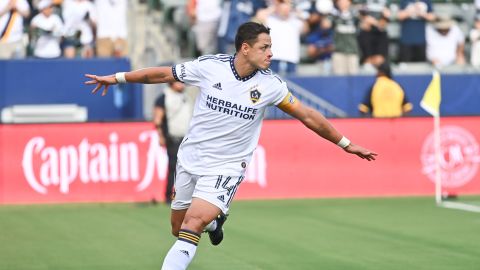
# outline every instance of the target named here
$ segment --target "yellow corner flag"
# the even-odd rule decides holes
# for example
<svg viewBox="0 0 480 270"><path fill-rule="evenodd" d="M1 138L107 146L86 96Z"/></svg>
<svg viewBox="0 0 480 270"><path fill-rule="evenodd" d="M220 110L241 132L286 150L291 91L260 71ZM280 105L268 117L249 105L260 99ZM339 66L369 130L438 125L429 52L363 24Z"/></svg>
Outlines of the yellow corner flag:
<svg viewBox="0 0 480 270"><path fill-rule="evenodd" d="M429 85L426 90L424 95L420 103L421 107L429 113L434 116L439 116L440 114L441 92L441 84L440 75L438 71L434 71L432 79Z"/></svg>

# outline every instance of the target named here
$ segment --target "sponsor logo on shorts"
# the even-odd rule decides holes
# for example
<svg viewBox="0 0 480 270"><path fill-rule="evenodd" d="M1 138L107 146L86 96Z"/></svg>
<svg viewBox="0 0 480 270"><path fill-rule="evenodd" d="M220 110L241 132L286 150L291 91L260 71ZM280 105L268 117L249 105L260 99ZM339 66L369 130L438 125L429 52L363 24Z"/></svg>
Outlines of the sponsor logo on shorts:
<svg viewBox="0 0 480 270"><path fill-rule="evenodd" d="M218 199L222 202L224 203L225 201L224 195L221 195L216 198Z"/></svg>

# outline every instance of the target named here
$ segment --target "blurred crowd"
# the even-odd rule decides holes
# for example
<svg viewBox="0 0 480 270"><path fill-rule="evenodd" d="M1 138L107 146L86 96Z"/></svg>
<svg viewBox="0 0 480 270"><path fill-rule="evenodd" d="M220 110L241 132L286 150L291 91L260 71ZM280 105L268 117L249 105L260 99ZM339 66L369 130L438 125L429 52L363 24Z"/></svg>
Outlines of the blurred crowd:
<svg viewBox="0 0 480 270"><path fill-rule="evenodd" d="M455 18L442 14L436 14L431 0L399 0L392 11L389 0L365 0L360 2L348 0L188 0L186 6L197 50L195 54L233 53L235 29L242 23L251 20L261 22L271 28L273 58L272 69L278 72L295 73L298 64L302 62L320 62L325 74L356 74L360 67L367 66L376 67L387 61L404 62L428 62L437 67L471 64L476 67L480 67L480 17L478 13L468 32L462 31ZM394 20L401 27L396 50L391 50L392 39L389 35L388 26ZM465 41L471 41L470 59L466 59ZM480 0L475 0L476 9L480 9Z"/></svg>
<svg viewBox="0 0 480 270"><path fill-rule="evenodd" d="M360 67L377 66L389 61L402 62L428 62L437 67L469 64L480 68L480 13L476 15L467 32L459 27L455 18L435 13L431 0L400 0L393 11L388 0L364 0L360 2L349 0L185 0L181 1L139 0L139 2L158 2L159 7L168 2L174 3L176 16L171 14L170 26L178 32L184 31L183 38L176 39L173 45L184 48L193 44L194 52L180 57L191 57L203 54L234 53L234 41L236 29L240 24L251 20L263 23L271 28L273 58L272 67L274 71L289 74L295 73L300 62L320 63L323 73L343 75L357 73ZM0 0L0 59L32 57L40 58L109 57L119 57L128 56L127 25L128 0ZM388 27L391 21L399 22L400 30L396 50L392 50ZM475 7L480 10L480 0L475 0ZM467 54L465 47L466 41L470 41Z"/></svg>
<svg viewBox="0 0 480 270"><path fill-rule="evenodd" d="M127 0L30 0L0 0L0 59L16 59L28 57L43 58L71 58L80 57L84 58L99 57L122 57L128 55L127 36Z"/></svg>

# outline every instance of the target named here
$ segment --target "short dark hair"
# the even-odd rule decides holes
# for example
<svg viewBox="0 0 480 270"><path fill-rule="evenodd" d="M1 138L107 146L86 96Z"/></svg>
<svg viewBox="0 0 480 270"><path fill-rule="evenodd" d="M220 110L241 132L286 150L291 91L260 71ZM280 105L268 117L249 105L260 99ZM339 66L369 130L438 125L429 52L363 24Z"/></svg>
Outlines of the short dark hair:
<svg viewBox="0 0 480 270"><path fill-rule="evenodd" d="M377 68L378 73L387 76L388 78L392 78L392 74L390 64L386 62L380 64Z"/></svg>
<svg viewBox="0 0 480 270"><path fill-rule="evenodd" d="M239 51L241 47L244 42L248 43L250 46L254 46L253 45L257 39L258 35L262 33L269 34L270 34L270 28L267 27L262 24L254 22L248 22L241 25L240 26L237 31L235 39L235 47L237 52Z"/></svg>

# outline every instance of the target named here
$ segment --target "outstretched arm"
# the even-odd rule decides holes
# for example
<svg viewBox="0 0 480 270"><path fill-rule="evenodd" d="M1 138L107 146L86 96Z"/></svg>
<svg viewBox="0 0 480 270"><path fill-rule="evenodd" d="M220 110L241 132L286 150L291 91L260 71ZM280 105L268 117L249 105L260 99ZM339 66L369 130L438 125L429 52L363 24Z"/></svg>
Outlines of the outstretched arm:
<svg viewBox="0 0 480 270"><path fill-rule="evenodd" d="M151 67L128 72L122 72L110 75L102 76L95 75L91 74L86 74L84 75L92 80L90 80L85 82L85 84L90 85L96 85L92 92L95 93L103 87L104 87L102 94L102 96L106 95L110 85L120 83L140 83L147 84L166 83L175 81L171 67Z"/></svg>
<svg viewBox="0 0 480 270"><path fill-rule="evenodd" d="M333 127L327 119L319 112L310 107L304 105L299 101L297 100L289 93L285 98L278 106L282 110L299 120L307 127L323 138L342 147L347 152L358 156L363 159L367 159L368 161L375 160L376 153L360 146L352 143Z"/></svg>

